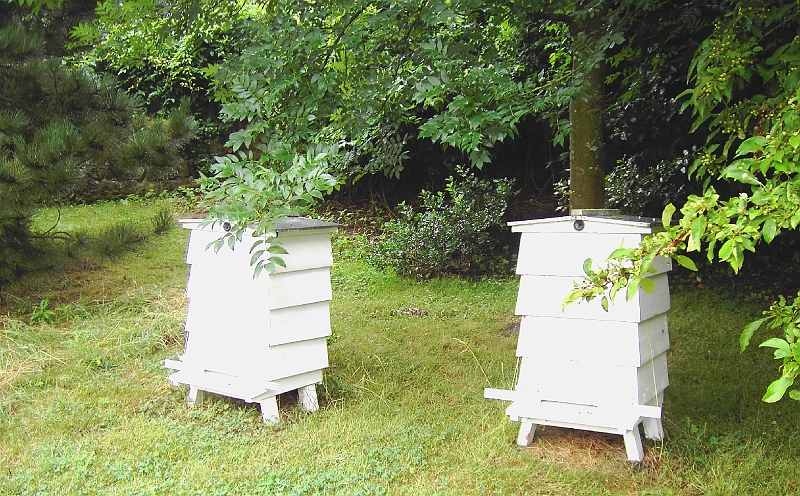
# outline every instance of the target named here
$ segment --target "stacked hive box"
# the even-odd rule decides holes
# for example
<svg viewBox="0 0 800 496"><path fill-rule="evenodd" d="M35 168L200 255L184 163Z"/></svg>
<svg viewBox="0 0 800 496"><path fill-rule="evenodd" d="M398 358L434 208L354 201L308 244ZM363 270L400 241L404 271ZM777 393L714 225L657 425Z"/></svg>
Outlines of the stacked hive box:
<svg viewBox="0 0 800 496"><path fill-rule="evenodd" d="M271 275L265 271L257 278L253 277L250 249L254 239L246 234L233 250L225 246L216 253L206 247L225 233L221 225L200 227L200 220L182 221L183 226L191 230L187 255L190 271L186 294L190 301L185 326L187 337L184 354L177 360L166 360L165 366L178 371L168 376L172 384L188 384L190 405L200 401L205 391L259 403L264 421L270 424L279 420L276 395L297 389L302 406L309 411L317 410L315 384L322 380L322 370L328 366L326 337L330 335L329 301L331 297L330 270L332 263L330 236L338 228L336 224L306 218L292 217L278 222L276 233L281 244L289 253L280 257L287 263Z"/></svg>
<svg viewBox="0 0 800 496"><path fill-rule="evenodd" d="M668 384L666 353L669 343L666 313L670 307L667 273L671 267L669 260L661 258L654 262L655 272L650 275L656 289L651 293L640 290L632 300L626 302L622 291L606 313L598 301L573 303L562 310L563 301L581 275L584 261L589 258L601 262L618 247L634 247L660 225L653 219L620 216L610 217L571 216L559 218L510 223L512 231L521 233L517 273L521 275L516 314L522 316L517 352L521 360L518 381L514 391L486 389L485 397L513 401L506 411L511 420L522 420L517 444L525 446L531 443L537 425L549 425L620 434L624 437L629 460L640 460L644 457L638 425L643 422L647 437L654 439L662 438L661 409L664 390Z"/></svg>

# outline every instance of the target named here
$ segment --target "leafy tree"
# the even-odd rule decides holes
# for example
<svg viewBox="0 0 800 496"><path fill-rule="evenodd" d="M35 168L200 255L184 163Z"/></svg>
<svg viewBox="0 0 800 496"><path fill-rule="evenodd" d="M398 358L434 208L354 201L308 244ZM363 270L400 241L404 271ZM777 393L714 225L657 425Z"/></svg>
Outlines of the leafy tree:
<svg viewBox="0 0 800 496"><path fill-rule="evenodd" d="M234 148L264 140L272 146L302 147L310 143L341 144L337 172L348 179L380 171L395 177L403 170L404 146L410 134L461 151L473 166L480 168L490 161L493 146L516 135L520 121L531 116L552 122L556 143L563 143L570 131L573 208L603 207L605 165L603 122L603 60L608 51L621 43L643 13L667 8L659 2L625 2L613 5L607 2L458 2L423 4L411 1L390 3L369 1L345 5L315 2L313 10L302 3L271 4L263 21L252 25L252 45L244 51L240 60L215 67L220 98L227 102L223 112L228 119L248 123L247 128L233 135L230 143ZM563 118L568 103L573 108L569 121Z"/></svg>
<svg viewBox="0 0 800 496"><path fill-rule="evenodd" d="M663 212L664 231L651 236L636 249L620 249L611 254L607 266L587 270L586 281L565 300L565 304L580 298L611 300L623 289L630 298L640 287L648 289L647 272L656 256L670 256L682 265L695 269L694 261L682 253L704 251L708 260L726 262L737 272L741 269L747 251L754 252L759 243L769 243L784 230L795 230L800 223L800 205L798 167L800 156L800 114L798 108L800 81L800 39L797 35L800 22L797 3L788 1L752 2L746 0L735 3L733 10L716 24L713 33L702 42L693 59L690 76L693 84L684 94L686 108L692 107L695 118L694 129L705 126L710 130L704 152L691 166L689 172L706 183L703 194L690 196L680 209L680 219L671 222L677 208L670 204ZM756 331L763 326L782 330L782 335L763 342L762 346L775 347L775 358L781 361L781 376L769 386L763 400L770 402L781 399L800 373L800 331L797 320L800 299L781 299L741 333L741 347L743 352ZM714 177L740 185L740 194L723 198L710 183ZM800 390L790 391L791 398L800 400Z"/></svg>
<svg viewBox="0 0 800 496"><path fill-rule="evenodd" d="M226 144L235 152L219 158L211 168L213 180L204 180L207 189L250 180L230 170L257 172L268 170L303 176L286 164L306 163L323 148L329 173L341 182L379 171L396 178L403 169L408 135L457 149L478 169L489 163L493 146L516 135L520 121L531 116L552 122L556 143L563 143L570 132L571 181L573 208L603 207L603 181L606 170L603 127L604 59L642 15L665 8L661 2L628 1L615 3L598 0L544 2L536 0L478 2L474 0L435 2L366 0L344 3L333 0L300 3L277 0L251 8L238 26L243 42L220 63L210 65L205 73L214 76L215 97L222 103L222 117L237 128ZM163 8L148 0L136 0L119 7L106 2L99 11L103 25L111 26L118 15L127 20L136 12L152 12L141 17L155 34L175 31L164 26L196 26L199 34L206 29L205 13L217 8L214 3L179 1ZM264 223L264 210L239 209L237 229L251 222ZM165 49L150 47L136 52L156 55ZM181 11L199 20L187 24ZM228 198L230 204L247 205L238 198ZM569 120L563 119L567 105L572 109ZM125 27L106 32L126 33ZM165 13L176 14L173 21Z"/></svg>

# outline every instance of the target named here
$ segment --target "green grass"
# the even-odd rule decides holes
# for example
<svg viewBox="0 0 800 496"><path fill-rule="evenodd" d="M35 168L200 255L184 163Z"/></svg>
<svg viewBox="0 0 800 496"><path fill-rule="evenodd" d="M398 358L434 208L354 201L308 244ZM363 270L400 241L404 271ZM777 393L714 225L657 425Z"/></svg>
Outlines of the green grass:
<svg viewBox="0 0 800 496"><path fill-rule="evenodd" d="M516 279L469 282L457 280L408 281L370 268L349 250L337 251L332 277L330 361L320 393L321 411L306 414L289 394L280 397L281 427L263 426L257 406L216 396L194 410L185 407L186 390L169 385L162 362L180 354L183 342L186 231L178 228L148 239L112 263L64 273L10 290L0 322L0 494L543 494L647 494L654 495L737 494L768 495L799 494L800 417L797 403L764 404L759 400L777 369L768 351L754 348L739 356L737 331L758 314L758 306L714 290L682 285L672 291L670 378L664 408L665 442L647 442L644 462L628 464L621 437L552 428L541 429L533 446L519 449L515 443L518 426L503 415L507 403L482 399L483 387L512 388L517 365L514 308ZM112 214L143 218L153 205L108 205L61 212L76 225L96 225ZM29 319L43 298L51 300L52 321Z"/></svg>

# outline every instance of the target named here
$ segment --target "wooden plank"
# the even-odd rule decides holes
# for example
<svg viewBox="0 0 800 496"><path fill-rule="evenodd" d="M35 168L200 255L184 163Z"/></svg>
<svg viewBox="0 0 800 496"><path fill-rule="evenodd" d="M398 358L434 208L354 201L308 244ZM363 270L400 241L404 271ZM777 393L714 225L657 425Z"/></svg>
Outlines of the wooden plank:
<svg viewBox="0 0 800 496"><path fill-rule="evenodd" d="M233 309L219 308L192 300L186 322L187 333L191 336L187 341L187 350L196 355L211 356L223 353L232 353L238 362L248 357L260 361L258 354L268 353L267 348L294 342L305 341L326 337L331 334L329 304L327 301L273 310L264 315L254 312L241 311L236 313Z"/></svg>
<svg viewBox="0 0 800 496"><path fill-rule="evenodd" d="M529 316L523 316L521 320L516 356L542 359L552 355L555 350L569 349L570 359L579 362L639 366L669 349L668 323L666 314L661 314L642 322L625 322Z"/></svg>
<svg viewBox="0 0 800 496"><path fill-rule="evenodd" d="M542 400L569 403L577 403L597 406L606 403L635 404L638 398L637 371L635 367L630 367L609 365L587 364L566 360L529 360L522 360L517 390L521 396L522 391L530 390Z"/></svg>
<svg viewBox="0 0 800 496"><path fill-rule="evenodd" d="M639 388L638 404L642 405L649 404L655 398L664 391L669 384L667 359L666 354L662 354L637 369Z"/></svg>
<svg viewBox="0 0 800 496"><path fill-rule="evenodd" d="M583 301L571 303L562 311L562 302L573 288L575 279L571 277L522 275L515 313L521 315L572 318L578 319L630 322L641 322L660 314L666 313L670 308L669 293L667 274L658 274L651 278L655 286L653 294L640 289L631 300L626 301L624 294L619 294L607 312L603 310L598 299L589 302Z"/></svg>
<svg viewBox="0 0 800 496"><path fill-rule="evenodd" d="M549 401L600 406L619 404L624 405L646 404L668 386L666 354L662 354L641 367L579 362L560 358L554 355L546 359L522 359L517 386L517 398L526 397Z"/></svg>
<svg viewBox="0 0 800 496"><path fill-rule="evenodd" d="M221 301L204 296L189 299L185 327L188 333L196 329L207 329L217 333L240 332L235 329L246 329L255 336L269 332L270 326L270 314L266 307L266 299L259 302L249 301L246 297L238 301L234 298Z"/></svg>
<svg viewBox="0 0 800 496"><path fill-rule="evenodd" d="M269 306L270 310L274 310L287 307L292 307L311 303L332 300L329 267L313 269L276 274L270 277L270 297Z"/></svg>
<svg viewBox="0 0 800 496"><path fill-rule="evenodd" d="M278 255L286 262L286 267L276 267L276 273L280 273L324 267L329 267L333 265L332 253L330 239L330 232L319 233L315 231L293 231L286 233L280 233L278 237L283 247L287 250L288 254Z"/></svg>
<svg viewBox="0 0 800 496"><path fill-rule="evenodd" d="M184 367L184 363L182 361L176 360L165 359L164 364L165 368L167 368L175 370L180 370Z"/></svg>
<svg viewBox="0 0 800 496"><path fill-rule="evenodd" d="M484 388L484 399L490 399L506 401L514 401L516 398L516 391L490 388Z"/></svg>
<svg viewBox="0 0 800 496"><path fill-rule="evenodd" d="M252 374L262 370L265 376L278 382L283 378L315 370L320 370L328 367L327 343L325 337L317 339L288 343L277 346L270 347L269 359L260 364L254 364Z"/></svg>
<svg viewBox="0 0 800 496"><path fill-rule="evenodd" d="M253 278L253 268L246 263L214 263L214 261L201 262L190 266L186 292L188 299L205 298L214 302L218 306L234 304L241 306L245 304L260 305L269 300L270 278L266 273L263 277Z"/></svg>
<svg viewBox="0 0 800 496"><path fill-rule="evenodd" d="M250 402L256 397L261 395L275 387L272 381L259 381L207 371L200 373L196 373L189 370L181 370L170 375L169 380L175 384L185 384L190 386L190 392L204 391L240 399Z"/></svg>
<svg viewBox="0 0 800 496"><path fill-rule="evenodd" d="M298 369L304 364L311 369L328 367L326 338L330 333L328 301L276 310L263 315L258 313L215 308L211 305L203 305L192 299L186 322L187 340L185 353L195 361L203 363L209 368L236 375L246 374L249 370L266 371L273 375L279 367L287 367L286 375L293 375L305 371ZM272 327L271 321L274 316L280 328Z"/></svg>
<svg viewBox="0 0 800 496"><path fill-rule="evenodd" d="M322 370L313 370L308 372L303 373L292 376L280 378L277 383L280 387L265 394L267 395L276 395L299 389L301 387L322 382ZM252 400L256 402L262 398L260 397L256 397Z"/></svg>
<svg viewBox="0 0 800 496"><path fill-rule="evenodd" d="M237 375L243 373L253 363L257 363L269 359L270 351L268 340L269 322L264 317L252 312L238 312L228 309L200 305L198 301L192 300L186 322L187 339L184 353L198 363L203 363L206 368Z"/></svg>
<svg viewBox="0 0 800 496"><path fill-rule="evenodd" d="M593 259L595 267L603 263L610 254L619 247L636 247L645 236L637 233L619 234L569 233L526 233L521 235L516 273L532 275L583 276L583 262L589 258ZM660 257L653 264L657 274L671 270L671 259Z"/></svg>
<svg viewBox="0 0 800 496"><path fill-rule="evenodd" d="M634 422L638 420L638 416L623 410L606 411L595 406L557 402L544 402L531 404L521 401L516 401L506 409L506 413L512 418L527 419L538 425L547 425L610 433L621 434L626 430L632 428Z"/></svg>
<svg viewBox="0 0 800 496"><path fill-rule="evenodd" d="M216 260L220 262L233 258L233 252L226 247L215 254L212 248L207 249L208 245L218 239L222 233L216 233L209 230L192 229L189 236L186 258L187 264L193 264Z"/></svg>
<svg viewBox="0 0 800 496"><path fill-rule="evenodd" d="M247 402L262 402L267 398L322 382L322 370L311 371L284 378L278 382L258 380L253 378L234 377L209 371L198 373L188 368L170 375L169 379L176 385L181 384L190 385L190 391L195 390L195 398L201 400L203 391L206 391L243 400ZM189 364L182 364L178 361L178 366Z"/></svg>
<svg viewBox="0 0 800 496"><path fill-rule="evenodd" d="M303 341L311 339L330 336L331 332L329 301L322 301L298 306L282 308L271 311L269 317L270 321L269 325L270 329L268 342L271 346L298 341Z"/></svg>

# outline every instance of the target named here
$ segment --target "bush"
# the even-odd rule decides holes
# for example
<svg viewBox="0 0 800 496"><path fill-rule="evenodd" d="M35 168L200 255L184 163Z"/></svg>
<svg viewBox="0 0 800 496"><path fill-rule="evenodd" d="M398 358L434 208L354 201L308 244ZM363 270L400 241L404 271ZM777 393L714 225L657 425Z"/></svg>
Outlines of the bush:
<svg viewBox="0 0 800 496"><path fill-rule="evenodd" d="M451 274L472 277L493 274L507 273L510 265L508 258L508 246L501 241L507 238L505 219L508 203L513 194L513 179L480 180L470 173L460 170L458 179L449 177L444 192L433 193L424 190L420 194L421 212L416 212L406 203L399 204L397 210L398 217L385 224L383 233L373 245L373 250L367 257L368 262L381 268L392 267L401 275L427 277Z"/></svg>

